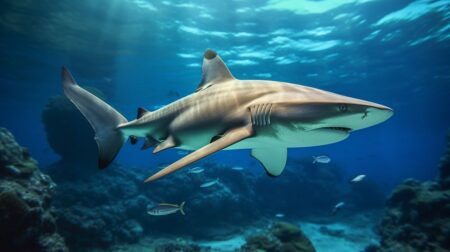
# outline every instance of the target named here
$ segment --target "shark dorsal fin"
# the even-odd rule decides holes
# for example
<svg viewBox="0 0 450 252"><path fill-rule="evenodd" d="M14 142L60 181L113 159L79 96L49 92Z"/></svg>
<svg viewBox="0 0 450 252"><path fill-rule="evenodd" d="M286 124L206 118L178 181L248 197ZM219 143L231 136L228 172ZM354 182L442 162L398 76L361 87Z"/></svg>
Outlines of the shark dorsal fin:
<svg viewBox="0 0 450 252"><path fill-rule="evenodd" d="M210 86L227 80L234 79L233 75L231 73L228 68L220 57L214 50L207 49L204 54L202 70L202 80L198 86L196 92L202 90Z"/></svg>
<svg viewBox="0 0 450 252"><path fill-rule="evenodd" d="M137 110L137 119L139 119L146 114L150 112L146 109L145 108L139 107Z"/></svg>

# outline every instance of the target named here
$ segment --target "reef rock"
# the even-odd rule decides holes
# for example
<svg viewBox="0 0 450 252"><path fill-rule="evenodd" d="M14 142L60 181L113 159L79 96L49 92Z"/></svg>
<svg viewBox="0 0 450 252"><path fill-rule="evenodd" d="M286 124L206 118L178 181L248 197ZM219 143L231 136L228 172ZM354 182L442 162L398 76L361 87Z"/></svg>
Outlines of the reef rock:
<svg viewBox="0 0 450 252"><path fill-rule="evenodd" d="M1 251L56 251L60 252L67 251L64 240L57 232L56 223L51 202L56 186L50 178L39 171L37 166L37 162L31 158L27 150L17 144L12 134L4 128L0 128L0 247Z"/></svg>
<svg viewBox="0 0 450 252"><path fill-rule="evenodd" d="M254 202L256 195L253 189L255 181L253 176L244 171L234 171L230 167L217 165L213 163L203 164L205 171L199 174L188 174L186 170L182 172L175 173L166 179L162 179L151 184L146 185L147 189L146 194L157 202L161 202L170 201L178 203L186 200L186 216L177 216L180 218L148 218L148 225L156 226L160 232L171 232L177 230L183 234L189 234L195 238L222 238L235 232L239 232L241 228L255 220L260 213L260 209ZM219 177L219 182L211 187L203 188L199 185L214 180Z"/></svg>
<svg viewBox="0 0 450 252"><path fill-rule="evenodd" d="M66 239L68 245L72 249L81 251L92 247L107 248L118 243L132 243L136 242L145 235L188 235L194 238L209 238L220 237L241 231L244 225L254 220L258 215L258 210L253 201L254 195L248 183L253 183L243 173L234 171L229 167L221 167L208 163L204 173L198 174L188 174L187 169L173 174L168 177L149 184L143 184L144 179L150 174L147 170L133 169L127 169L114 164L105 170L92 173L88 176L74 180L60 172L74 167L67 167L67 163L58 163L49 168L49 173L58 184L58 193L55 198L55 204L58 216L58 227ZM159 203L165 202L179 204L185 200L185 216L180 213L173 214L168 216L152 216L147 213L147 208ZM215 179L220 178L219 183L207 188L200 188L201 183Z"/></svg>
<svg viewBox="0 0 450 252"><path fill-rule="evenodd" d="M440 165L440 174L438 182L421 182L411 179L405 181L394 189L387 202L385 213L379 226L379 230L381 237L381 245L378 251L419 251L423 252L432 251L450 251L450 189L448 185L449 179L449 170L448 166L449 154L449 149L447 144L447 150L443 159Z"/></svg>
<svg viewBox="0 0 450 252"><path fill-rule="evenodd" d="M143 189L143 183L139 176L132 170L126 170L114 165L103 171L98 171L74 180L60 172L75 167L69 166L65 163L58 163L51 166L48 171L58 184L58 192L55 196L54 203L58 218L57 222L60 232L65 237L70 250L84 251L88 248L106 248L119 242L136 242L142 237L144 230L140 222L147 217L145 212L146 206L151 202L146 196L142 195Z"/></svg>
<svg viewBox="0 0 450 252"><path fill-rule="evenodd" d="M246 238L246 244L241 247L241 251L251 251L274 252L315 252L315 249L311 242L303 233L298 226L289 223L283 222L275 222L266 232L252 236Z"/></svg>

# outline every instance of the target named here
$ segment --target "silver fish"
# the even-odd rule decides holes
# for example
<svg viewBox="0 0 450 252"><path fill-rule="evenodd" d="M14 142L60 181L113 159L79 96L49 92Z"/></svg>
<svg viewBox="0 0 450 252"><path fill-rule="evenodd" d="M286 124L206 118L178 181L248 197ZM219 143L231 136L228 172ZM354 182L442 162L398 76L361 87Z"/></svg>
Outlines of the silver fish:
<svg viewBox="0 0 450 252"><path fill-rule="evenodd" d="M278 213L274 216L277 218L284 218L285 215L281 213Z"/></svg>
<svg viewBox="0 0 450 252"><path fill-rule="evenodd" d="M356 183L360 182L365 179L366 175L362 174L360 175L359 175L353 178L350 182L352 183Z"/></svg>
<svg viewBox="0 0 450 252"><path fill-rule="evenodd" d="M193 167L195 168L190 168L188 171L188 173L196 174L200 173L204 171L204 168L200 167Z"/></svg>
<svg viewBox="0 0 450 252"><path fill-rule="evenodd" d="M323 155L319 156L313 156L313 164L316 163L322 163L327 164L325 163L330 163L331 160L330 157Z"/></svg>
<svg viewBox="0 0 450 252"><path fill-rule="evenodd" d="M207 182L200 185L200 187L204 188L212 186L218 183L219 182L219 178L216 179L212 181Z"/></svg>
<svg viewBox="0 0 450 252"><path fill-rule="evenodd" d="M230 169L238 171L244 170L244 168L239 166L235 166Z"/></svg>
<svg viewBox="0 0 450 252"><path fill-rule="evenodd" d="M173 214L179 211L183 215L185 215L184 209L183 208L185 204L185 202L182 202L180 205L167 203L161 203L154 207L147 210L147 212L149 215L158 216L162 216L166 215Z"/></svg>
<svg viewBox="0 0 450 252"><path fill-rule="evenodd" d="M334 215L346 204L344 202L340 202L336 204L333 209L331 213L331 215L335 216Z"/></svg>

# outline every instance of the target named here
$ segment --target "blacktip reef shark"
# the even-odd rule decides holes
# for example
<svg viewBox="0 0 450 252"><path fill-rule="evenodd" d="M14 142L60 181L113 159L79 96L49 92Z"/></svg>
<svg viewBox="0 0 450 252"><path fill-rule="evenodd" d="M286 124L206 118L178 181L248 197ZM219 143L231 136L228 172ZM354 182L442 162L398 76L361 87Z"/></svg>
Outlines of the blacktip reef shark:
<svg viewBox="0 0 450 252"><path fill-rule="evenodd" d="M203 74L201 82L195 92L155 111L149 111L142 108L138 108L137 119L129 121L111 106L79 86L66 68L62 68L62 83L65 94L80 111L93 127L99 152L99 168L104 168L110 164L128 138L134 143L140 137L146 139L142 149L154 147L153 154L171 148L177 148L192 151L182 158L159 171L145 180L145 182L153 181L180 169L220 150L251 149L251 155L259 161L270 176L277 176L281 174L286 164L288 148L304 147L330 144L346 139L351 132L381 123L393 115L392 109L382 105L333 93L310 87L274 81L260 80L240 80L235 78L217 53L208 49L204 54L202 70Z"/></svg>

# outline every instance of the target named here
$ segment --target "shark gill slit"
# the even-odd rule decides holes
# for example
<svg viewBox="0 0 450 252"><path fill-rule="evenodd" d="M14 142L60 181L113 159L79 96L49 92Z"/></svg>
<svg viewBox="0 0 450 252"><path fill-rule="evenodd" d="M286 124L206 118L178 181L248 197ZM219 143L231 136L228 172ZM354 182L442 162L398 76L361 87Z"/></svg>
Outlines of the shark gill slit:
<svg viewBox="0 0 450 252"><path fill-rule="evenodd" d="M273 108L272 104L268 104L270 105L267 117L268 121L268 125L272 124L271 123L271 118L272 106Z"/></svg>
<svg viewBox="0 0 450 252"><path fill-rule="evenodd" d="M270 125L271 121L270 118L272 110L272 104L268 103L266 104L259 104L251 106L250 109L252 125L259 126L265 126Z"/></svg>
<svg viewBox="0 0 450 252"><path fill-rule="evenodd" d="M262 106L261 104L257 106L256 114L257 124L255 125L260 126L261 124L261 116Z"/></svg>
<svg viewBox="0 0 450 252"><path fill-rule="evenodd" d="M265 114L266 104L262 104L261 106L260 113L260 126L265 126Z"/></svg>
<svg viewBox="0 0 450 252"><path fill-rule="evenodd" d="M272 104L265 104L264 111L264 126L266 126L270 124L269 121L269 113L271 105Z"/></svg>

